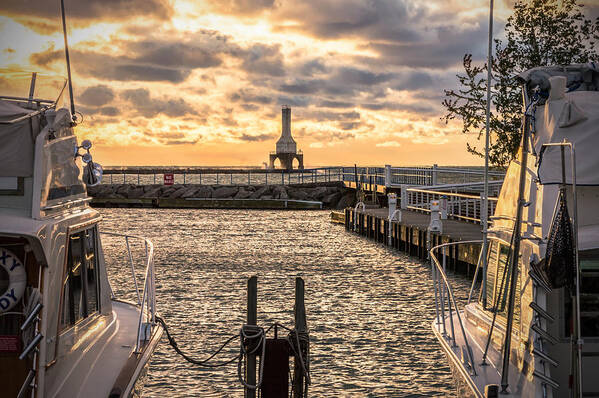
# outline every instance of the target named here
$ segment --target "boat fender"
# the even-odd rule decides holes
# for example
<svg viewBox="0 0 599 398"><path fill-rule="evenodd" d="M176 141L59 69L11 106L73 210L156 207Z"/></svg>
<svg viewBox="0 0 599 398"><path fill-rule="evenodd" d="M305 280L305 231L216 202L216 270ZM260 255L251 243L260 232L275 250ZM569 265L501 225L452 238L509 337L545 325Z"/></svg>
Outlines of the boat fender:
<svg viewBox="0 0 599 398"><path fill-rule="evenodd" d="M9 276L9 284L6 290L0 296L0 313L8 311L14 307L20 300L23 295L27 281L25 268L23 264L15 254L10 251L0 247L0 266L2 266Z"/></svg>

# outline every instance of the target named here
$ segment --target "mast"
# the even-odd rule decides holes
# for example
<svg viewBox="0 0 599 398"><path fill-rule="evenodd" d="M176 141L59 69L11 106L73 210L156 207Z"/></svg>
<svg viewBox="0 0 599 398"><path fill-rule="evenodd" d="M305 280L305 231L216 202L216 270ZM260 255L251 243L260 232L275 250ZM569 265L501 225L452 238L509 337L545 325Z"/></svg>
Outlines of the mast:
<svg viewBox="0 0 599 398"><path fill-rule="evenodd" d="M501 383L502 393L507 393L507 389L509 385L508 377L511 346L511 337L513 326L514 308L518 274L518 269L520 254L522 215L525 202L524 195L526 184L526 176L528 156L528 148L531 120L532 116L530 112L534 112L534 107L530 106L529 112L525 99L524 104L526 110L523 126L521 146L520 167L518 195L513 233L512 237L513 245L511 249L509 266L510 270L509 290L507 314L507 322L502 353L502 361ZM525 88L523 86L523 98L527 98L524 93Z"/></svg>
<svg viewBox="0 0 599 398"><path fill-rule="evenodd" d="M63 32L65 48L66 66L67 66L68 82L70 99L71 113L72 119L74 122L77 118L75 112L75 107L74 100L72 83L71 74L70 61L68 45L66 25L65 9L64 4L64 0L61 0L61 9Z"/></svg>
<svg viewBox="0 0 599 398"><path fill-rule="evenodd" d="M488 173L489 169L490 124L491 98L492 60L493 17L494 0L490 0L489 20L488 43L486 100L487 100L486 113L485 153L484 184L482 218L481 216L482 224L483 241L482 252L482 265L483 271L481 290L482 288L483 307L486 307L486 286L487 264L488 258L487 254L488 248L488 215L489 177Z"/></svg>

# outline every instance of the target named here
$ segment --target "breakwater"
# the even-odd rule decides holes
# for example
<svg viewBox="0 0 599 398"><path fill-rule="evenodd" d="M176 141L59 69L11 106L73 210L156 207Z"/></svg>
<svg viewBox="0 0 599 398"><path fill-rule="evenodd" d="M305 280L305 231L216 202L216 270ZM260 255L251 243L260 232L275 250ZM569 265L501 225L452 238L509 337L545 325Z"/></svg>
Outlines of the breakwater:
<svg viewBox="0 0 599 398"><path fill-rule="evenodd" d="M343 209L355 203L355 194L354 190L346 188L342 182L323 182L315 183L282 185L278 184L268 185L221 185L175 184L171 185L151 184L144 185L130 184L103 184L87 188L92 200L92 205L102 207L141 207L194 208L316 208Z"/></svg>

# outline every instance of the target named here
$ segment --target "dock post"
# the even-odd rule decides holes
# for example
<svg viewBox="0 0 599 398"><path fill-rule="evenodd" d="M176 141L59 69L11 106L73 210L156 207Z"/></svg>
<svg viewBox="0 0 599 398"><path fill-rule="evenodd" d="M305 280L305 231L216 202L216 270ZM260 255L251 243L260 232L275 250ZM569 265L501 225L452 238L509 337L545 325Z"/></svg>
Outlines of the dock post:
<svg viewBox="0 0 599 398"><path fill-rule="evenodd" d="M295 292L295 303L294 307L295 323L295 327L297 335L308 333L307 326L306 315L304 297L305 299L304 282L301 277L296 277ZM301 359L296 356L294 359L293 398L302 398L304 395L304 380L305 376L303 369L303 365L308 366L307 361ZM298 346L298 351L302 353L302 348Z"/></svg>
<svg viewBox="0 0 599 398"><path fill-rule="evenodd" d="M247 325L257 325L257 276L253 276L248 280L247 293ZM245 378L247 384L256 386L256 355L254 354L248 353L247 357L246 372ZM248 398L256 398L256 390L247 388L245 396Z"/></svg>

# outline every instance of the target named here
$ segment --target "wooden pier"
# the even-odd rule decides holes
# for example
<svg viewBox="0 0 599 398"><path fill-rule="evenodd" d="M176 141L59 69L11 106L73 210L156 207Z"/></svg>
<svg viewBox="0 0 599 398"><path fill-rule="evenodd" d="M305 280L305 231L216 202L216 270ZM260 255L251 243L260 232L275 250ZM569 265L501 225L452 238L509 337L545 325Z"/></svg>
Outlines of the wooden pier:
<svg viewBox="0 0 599 398"><path fill-rule="evenodd" d="M389 213L387 208L381 208L358 210L351 208L346 208L344 212L345 218L344 222L346 230L351 231L380 243L387 245L423 260L428 259L428 252L429 248L445 243L476 240L482 239L481 225L452 219L442 219L443 229L442 233L428 231L430 220L430 214L407 210L402 210L401 222L392 221L390 229L388 217ZM446 251L448 269L455 272L464 273L469 276L474 272L480 252L481 244L450 245Z"/></svg>

